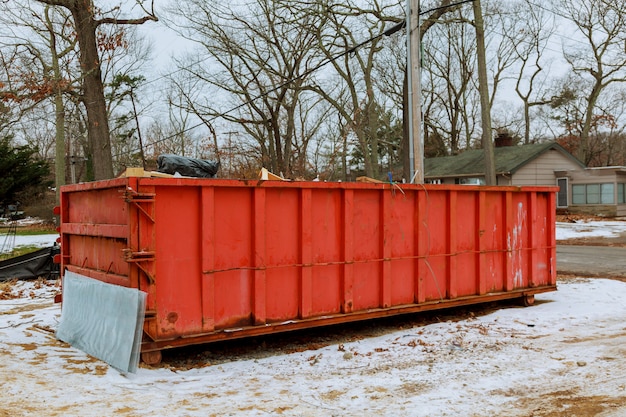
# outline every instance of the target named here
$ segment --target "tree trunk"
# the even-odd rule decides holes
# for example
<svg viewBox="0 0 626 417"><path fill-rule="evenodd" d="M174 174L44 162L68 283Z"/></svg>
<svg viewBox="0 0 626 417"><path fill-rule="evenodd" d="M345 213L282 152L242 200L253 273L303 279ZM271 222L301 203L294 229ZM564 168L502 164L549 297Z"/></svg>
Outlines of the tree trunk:
<svg viewBox="0 0 626 417"><path fill-rule="evenodd" d="M55 118L55 175L56 203L60 204L60 187L66 184L65 177L66 168L65 155L65 110L63 98L63 91L61 85L62 80L59 61L59 57L57 53L56 34L52 29L52 25L49 19L48 8L46 8L46 17L50 30L50 46L52 69L54 77L55 89L54 96Z"/></svg>
<svg viewBox="0 0 626 417"><path fill-rule="evenodd" d="M106 106L97 45L96 35L97 25L94 19L92 5L77 0L69 8L74 19L80 50L80 61L83 78L83 98L87 114L88 126L89 149L93 163L94 180L108 179L113 177L113 169L108 120L106 110Z"/></svg>
<svg viewBox="0 0 626 417"><path fill-rule="evenodd" d="M56 198L57 205L59 203L60 191L60 187L66 184L65 177L66 166L65 159L65 111L62 93L58 90L55 94L55 144L56 148L55 155L55 176Z"/></svg>
<svg viewBox="0 0 626 417"><path fill-rule="evenodd" d="M484 28L481 5L480 0L474 0L473 4L475 23L477 50L480 100L481 106L482 136L482 146L484 151L485 161L485 179L486 185L496 185L495 162L493 141L492 139L490 109L490 101L487 77Z"/></svg>
<svg viewBox="0 0 626 417"><path fill-rule="evenodd" d="M530 126L531 122L530 117L530 108L529 104L527 100L525 100L524 103L524 144L529 144L530 142Z"/></svg>
<svg viewBox="0 0 626 417"><path fill-rule="evenodd" d="M591 162L591 157L589 149L589 140L593 119L593 114L601 89L602 89L600 80L596 78L594 86L588 98L588 104L585 112L585 116L580 137L580 143L577 154L578 157L586 166ZM601 79L601 75L597 78Z"/></svg>

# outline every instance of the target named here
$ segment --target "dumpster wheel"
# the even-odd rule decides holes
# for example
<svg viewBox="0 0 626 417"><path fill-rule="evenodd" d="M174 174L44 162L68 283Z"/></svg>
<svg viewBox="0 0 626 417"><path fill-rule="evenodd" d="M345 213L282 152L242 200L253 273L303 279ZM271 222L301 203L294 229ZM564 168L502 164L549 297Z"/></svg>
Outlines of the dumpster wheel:
<svg viewBox="0 0 626 417"><path fill-rule="evenodd" d="M534 305L535 299L534 294L528 294L530 295L526 295L522 296L522 305L526 307Z"/></svg>
<svg viewBox="0 0 626 417"><path fill-rule="evenodd" d="M141 359L145 364L150 365L157 365L161 363L162 358L162 354L160 350L155 351L143 352L141 354Z"/></svg>

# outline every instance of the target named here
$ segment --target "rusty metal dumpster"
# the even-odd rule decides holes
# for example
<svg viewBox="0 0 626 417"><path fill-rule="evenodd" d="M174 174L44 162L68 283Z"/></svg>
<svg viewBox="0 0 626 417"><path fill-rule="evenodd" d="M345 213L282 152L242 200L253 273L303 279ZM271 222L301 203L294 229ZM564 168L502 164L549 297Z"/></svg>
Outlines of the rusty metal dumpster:
<svg viewBox="0 0 626 417"><path fill-rule="evenodd" d="M145 362L159 362L161 349L399 314L514 298L531 303L535 294L556 290L555 187L497 187L352 183L288 182L208 179L131 177L66 186L61 189L61 215L62 268L112 284L139 289L148 293L142 347Z"/></svg>

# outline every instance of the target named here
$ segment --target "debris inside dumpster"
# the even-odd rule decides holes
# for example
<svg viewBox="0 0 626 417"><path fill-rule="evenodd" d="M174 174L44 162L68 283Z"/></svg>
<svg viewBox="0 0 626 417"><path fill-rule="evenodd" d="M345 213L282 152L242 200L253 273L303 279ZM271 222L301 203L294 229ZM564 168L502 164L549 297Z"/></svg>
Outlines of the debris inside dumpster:
<svg viewBox="0 0 626 417"><path fill-rule="evenodd" d="M157 161L157 171L163 173L174 175L178 174L182 176L204 178L215 178L216 175L219 168L219 162L210 161L171 154L163 154L158 156Z"/></svg>

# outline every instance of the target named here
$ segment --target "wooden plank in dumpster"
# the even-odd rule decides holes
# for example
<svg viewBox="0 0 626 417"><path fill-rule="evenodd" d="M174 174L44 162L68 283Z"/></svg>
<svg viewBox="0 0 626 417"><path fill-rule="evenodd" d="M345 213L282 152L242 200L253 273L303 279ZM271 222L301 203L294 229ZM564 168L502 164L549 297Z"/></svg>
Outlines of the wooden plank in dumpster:
<svg viewBox="0 0 626 417"><path fill-rule="evenodd" d="M534 294L556 290L555 187L502 187L356 183L287 182L176 178L123 178L68 186L61 188L62 267L116 285L140 289L148 294L142 351L157 352L164 348L267 333L517 297L531 304Z"/></svg>

